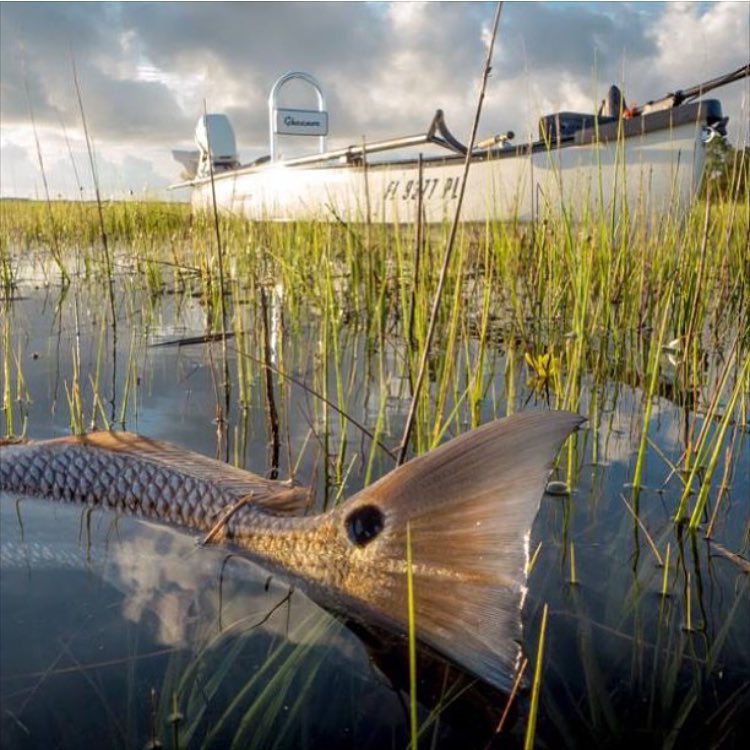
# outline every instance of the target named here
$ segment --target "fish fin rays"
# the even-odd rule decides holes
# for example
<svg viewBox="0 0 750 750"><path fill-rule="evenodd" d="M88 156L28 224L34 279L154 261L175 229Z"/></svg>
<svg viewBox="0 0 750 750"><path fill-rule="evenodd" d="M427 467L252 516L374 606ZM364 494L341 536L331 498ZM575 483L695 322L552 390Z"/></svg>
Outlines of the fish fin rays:
<svg viewBox="0 0 750 750"><path fill-rule="evenodd" d="M371 603L404 627L407 608L406 548L408 523L410 531L416 631L419 638L490 683L507 690L511 684L521 636L521 609L525 590L529 535L552 463L566 437L584 420L568 412L536 412L517 415L485 425L409 462L366 489L340 509L345 524L369 505L383 511L382 531L362 548L362 555L387 572Z"/></svg>
<svg viewBox="0 0 750 750"><path fill-rule="evenodd" d="M125 431L102 431L80 436L67 437L48 442L49 445L84 445L94 450L122 454L153 463L164 465L181 474L219 487L228 495L238 500L252 495L252 504L276 514L300 514L310 505L312 497L308 488L290 486L284 482L270 480L250 472L190 450Z"/></svg>

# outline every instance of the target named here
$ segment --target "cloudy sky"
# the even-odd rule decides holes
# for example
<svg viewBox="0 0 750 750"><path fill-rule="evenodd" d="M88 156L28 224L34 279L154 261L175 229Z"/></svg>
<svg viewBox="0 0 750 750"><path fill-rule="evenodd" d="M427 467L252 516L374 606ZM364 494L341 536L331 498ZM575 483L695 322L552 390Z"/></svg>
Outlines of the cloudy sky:
<svg viewBox="0 0 750 750"><path fill-rule="evenodd" d="M74 60L104 195L164 195L164 187L179 176L180 167L170 158L171 147L191 148L195 122L204 109L226 112L232 119L243 161L267 153L267 95L276 78L291 68L314 74L325 88L330 116L330 146L424 131L437 107L444 109L449 127L462 141L467 139L494 8L494 3L388 2L349 3L0 3L0 192L4 195L42 196L42 183L32 118L52 196L91 191L91 179L72 70ZM562 110L591 111L612 81L623 85L627 102L643 102L738 67L750 60L750 2L552 3L505 3L479 136L512 129L520 136L533 130L539 114ZM734 143L748 143L748 79L716 92L731 118L730 136ZM308 92L289 90L287 106L314 104Z"/></svg>

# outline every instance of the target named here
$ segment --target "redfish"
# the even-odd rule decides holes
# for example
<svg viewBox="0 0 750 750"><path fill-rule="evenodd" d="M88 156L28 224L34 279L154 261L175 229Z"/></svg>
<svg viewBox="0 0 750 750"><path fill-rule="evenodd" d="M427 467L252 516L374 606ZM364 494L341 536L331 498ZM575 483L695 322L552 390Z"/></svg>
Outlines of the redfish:
<svg viewBox="0 0 750 750"><path fill-rule="evenodd" d="M181 448L125 432L107 432L1 447L0 452L0 490L105 508L208 533L207 541L239 547L246 555L282 573L322 605L400 633L407 633L407 528L410 539L416 634L421 641L485 681L507 692L511 685L521 643L521 609L525 592L530 532L553 460L565 439L584 419L568 412L532 412L495 421L460 436L398 468L328 512L310 516L302 515L310 497L308 490L270 480Z"/></svg>

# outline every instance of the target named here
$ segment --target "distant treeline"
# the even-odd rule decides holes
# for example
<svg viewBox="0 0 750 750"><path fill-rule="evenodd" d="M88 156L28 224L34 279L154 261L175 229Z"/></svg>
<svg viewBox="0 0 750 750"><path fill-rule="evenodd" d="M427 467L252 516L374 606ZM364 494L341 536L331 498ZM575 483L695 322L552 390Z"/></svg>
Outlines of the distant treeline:
<svg viewBox="0 0 750 750"><path fill-rule="evenodd" d="M750 183L750 145L739 149L732 146L726 139L716 138L707 146L707 157L703 185L703 194L710 188L714 194L726 198L744 196L748 195L748 187Z"/></svg>

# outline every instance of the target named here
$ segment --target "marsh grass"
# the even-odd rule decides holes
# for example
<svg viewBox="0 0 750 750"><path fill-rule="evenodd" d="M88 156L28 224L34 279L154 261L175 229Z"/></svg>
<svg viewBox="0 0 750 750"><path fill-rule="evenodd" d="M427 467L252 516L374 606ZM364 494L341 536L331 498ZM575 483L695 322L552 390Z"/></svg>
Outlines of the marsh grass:
<svg viewBox="0 0 750 750"><path fill-rule="evenodd" d="M266 430L277 451L274 465L318 486L318 508L332 505L393 467L412 398L415 418L407 453L422 453L451 435L524 407L574 409L590 416L589 429L568 443L557 468L571 492L583 481L590 457L594 475L603 471L618 409L627 408L637 449L625 464L633 502L621 513L621 533L633 539L632 580L610 628L633 641L633 685L647 685L650 722L662 725L666 744L676 742L701 693L680 690L688 668L696 682L708 679L739 610L742 590L737 590L727 624L700 655L702 585L683 549L686 537L695 539L709 519L711 535L724 538L727 496L747 439L750 392L750 205L746 196L713 194L686 214L654 222L630 205L628 220L592 210L579 221L549 213L531 227L515 223L459 226L441 285L440 271L451 226L250 223L230 217L191 216L188 206L162 203L0 202L0 256L4 294L2 391L5 436L25 431L20 403L31 398L24 379L23 322L13 315L15 294L33 279L73 288L60 302L61 318L73 309L74 337L63 341L72 362L65 381L70 431L137 423L142 403L136 383L148 367L153 322L168 303L177 312L194 306L203 311L202 352L222 342L232 385L224 416L232 427L225 453L241 466L259 462L247 455L250 412L273 413ZM290 690L292 670L308 657L280 649L252 676L219 722L222 728L236 722L239 745L254 731L272 732L280 694ZM594 567L587 563L587 540L578 536L576 494L560 506L562 535L557 571L576 585L568 589L583 617ZM581 720L593 733L609 731L617 689L606 682L596 656L597 629L580 630L579 646L590 716ZM190 670L173 676L162 696L179 695L181 748L192 744L205 709L201 696L189 689ZM666 403L685 415L677 452L668 450L654 438ZM112 310L131 331L127 356L113 363L107 354ZM564 712L537 685L538 710L564 727ZM638 628L651 617L658 618L656 658ZM85 333L79 307L83 299L102 313ZM207 687L217 695L231 672L228 662L219 667ZM716 706L717 731L726 732L732 707ZM414 396L420 362L432 335L422 389ZM84 334L94 341L93 367L80 349ZM555 547L546 543L534 552L534 569ZM670 517L654 515L654 486ZM101 255L101 232L110 242L111 264ZM439 289L444 304L436 307L432 334L429 314ZM639 541L645 532L651 554L639 557ZM554 641L556 620L552 611L547 634ZM413 743L423 731L410 723ZM114 279L116 296L108 298L109 281Z"/></svg>
<svg viewBox="0 0 750 750"><path fill-rule="evenodd" d="M477 363L491 356L490 342L522 341L528 353L559 352L562 392L559 405L574 406L580 372L632 381L653 373L659 363L647 361L642 371L640 354L650 348L650 332L664 324L669 338L678 326L687 326L683 290L697 288L701 251L691 252L700 239L690 232L696 221L693 213L686 222L686 237L670 236L672 247L666 248L658 231L636 253L621 250L616 262L610 263L609 239L602 244L582 226L574 243L583 256L571 255L569 233L549 222L538 232L491 225L486 233L469 228L459 236L459 251L448 271L444 296L453 302L438 318L439 343L432 371L442 368L438 391L442 401L463 373L451 373L452 365L443 361L478 340ZM367 333L370 346L395 333L404 337L404 364L412 364L425 339L426 321L417 314L436 291L435 257L441 243L441 228L433 228L426 240L424 269L415 286L411 261L403 251L410 228L384 227L379 243L365 249L355 229L323 225L254 226L226 218L222 224L231 266L228 296L247 294L270 277L284 289L284 317L293 331L300 326L301 303L328 316L329 326L339 326L342 319ZM209 239L210 222L188 216L183 206L122 203L104 207L105 227L118 251L116 267L145 275L153 292L166 286L165 269L173 262L174 287L182 280L189 289L196 272L217 282L218 269L210 262L196 262ZM740 235L747 230L747 208L717 206L711 224L720 241L706 244L716 253L702 265L720 271L700 283L706 304L693 307L692 326L718 342L731 324L726 308L743 314L734 320L747 323L746 289L742 281L748 265ZM46 209L38 204L1 203L6 246L44 249L48 244ZM64 215L70 206L87 213L60 237L67 250L84 253L86 272L95 278L102 270L89 255L98 217L92 205L54 206ZM472 390L481 393L482 377L473 376ZM695 376L697 363L685 358ZM413 307L414 320L403 313ZM746 331L741 350L747 351Z"/></svg>

